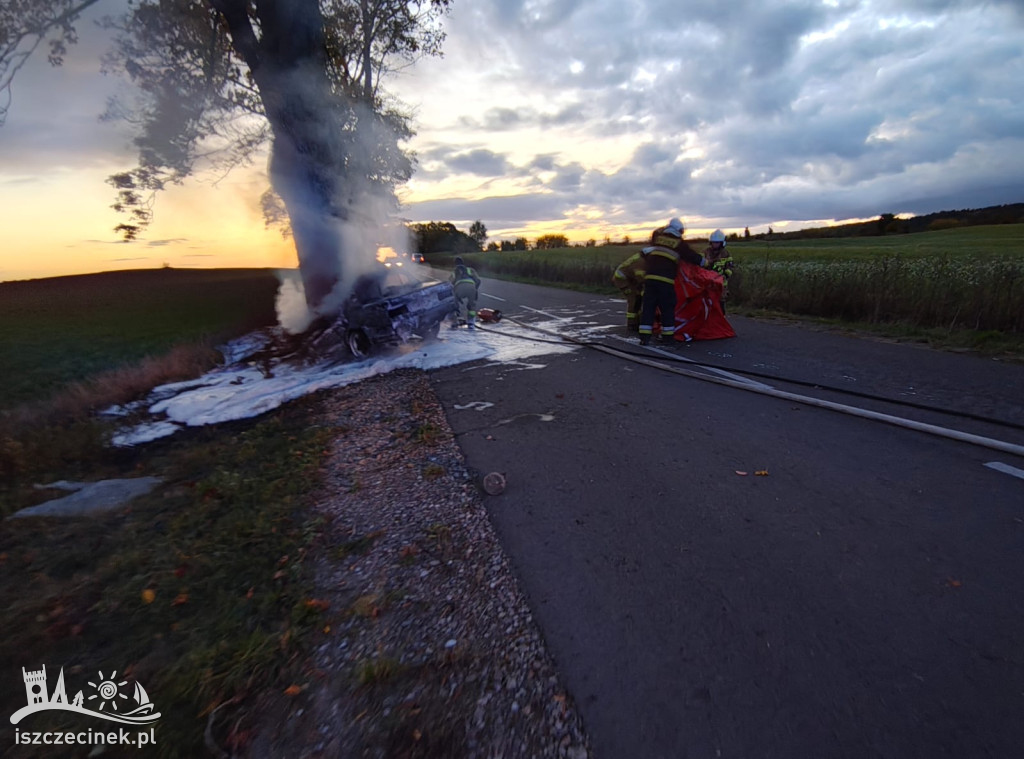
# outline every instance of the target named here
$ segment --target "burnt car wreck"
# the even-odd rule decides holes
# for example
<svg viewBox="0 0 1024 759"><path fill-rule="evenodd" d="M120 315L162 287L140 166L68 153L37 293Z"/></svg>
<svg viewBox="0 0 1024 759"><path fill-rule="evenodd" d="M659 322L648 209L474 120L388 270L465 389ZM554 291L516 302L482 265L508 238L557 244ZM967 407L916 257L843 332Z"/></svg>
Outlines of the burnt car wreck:
<svg viewBox="0 0 1024 759"><path fill-rule="evenodd" d="M311 352L319 356L336 356L345 350L356 358L365 358L377 348L405 343L416 339L429 340L437 337L441 323L455 312L456 308L452 285L447 282L420 278L398 267L382 267L358 278L349 297L336 315L317 319L306 332L305 338Z"/></svg>

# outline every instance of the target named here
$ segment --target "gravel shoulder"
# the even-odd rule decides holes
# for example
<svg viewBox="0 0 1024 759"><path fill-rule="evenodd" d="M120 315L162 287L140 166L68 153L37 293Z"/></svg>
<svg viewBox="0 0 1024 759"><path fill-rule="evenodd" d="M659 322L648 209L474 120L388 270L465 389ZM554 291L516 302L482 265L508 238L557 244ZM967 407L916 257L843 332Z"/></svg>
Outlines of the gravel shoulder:
<svg viewBox="0 0 1024 759"><path fill-rule="evenodd" d="M323 395L322 423L336 431L315 508L324 521L324 539L317 550L316 602L324 611L322 633L306 666L307 680L290 688L288 694L268 694L259 710L264 730L249 743L249 756L332 757L590 757L590 746L571 696L566 692L486 512L480 474L469 472L440 405L423 372L401 370Z"/></svg>

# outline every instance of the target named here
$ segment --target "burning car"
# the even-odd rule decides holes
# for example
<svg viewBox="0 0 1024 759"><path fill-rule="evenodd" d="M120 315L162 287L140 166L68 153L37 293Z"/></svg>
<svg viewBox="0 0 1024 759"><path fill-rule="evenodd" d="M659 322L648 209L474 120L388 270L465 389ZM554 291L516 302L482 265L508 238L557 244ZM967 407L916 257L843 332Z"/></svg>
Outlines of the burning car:
<svg viewBox="0 0 1024 759"><path fill-rule="evenodd" d="M317 353L323 355L335 352L338 346L344 345L355 358L367 357L376 346L404 343L416 338L427 340L436 338L442 322L456 311L452 284L418 277L407 269L383 266L356 279L350 296L337 316L319 319L311 328L314 335L311 348Z"/></svg>

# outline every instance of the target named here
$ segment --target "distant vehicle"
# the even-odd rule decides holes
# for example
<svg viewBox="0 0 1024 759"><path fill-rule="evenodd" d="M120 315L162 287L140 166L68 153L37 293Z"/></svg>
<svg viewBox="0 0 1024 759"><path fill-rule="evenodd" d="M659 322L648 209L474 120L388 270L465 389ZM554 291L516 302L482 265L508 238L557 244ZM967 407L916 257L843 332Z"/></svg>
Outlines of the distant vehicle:
<svg viewBox="0 0 1024 759"><path fill-rule="evenodd" d="M412 263L426 263L425 256L421 253L414 253L410 256Z"/></svg>
<svg viewBox="0 0 1024 759"><path fill-rule="evenodd" d="M313 338L312 349L320 355L332 353L339 344L344 344L355 358L363 358L369 355L375 347L404 343L417 338L427 340L436 338L442 322L457 310L452 285L447 282L425 279L405 269L381 266L372 272L361 276L357 279L351 295L338 315L328 322L322 319L314 329L320 332Z"/></svg>

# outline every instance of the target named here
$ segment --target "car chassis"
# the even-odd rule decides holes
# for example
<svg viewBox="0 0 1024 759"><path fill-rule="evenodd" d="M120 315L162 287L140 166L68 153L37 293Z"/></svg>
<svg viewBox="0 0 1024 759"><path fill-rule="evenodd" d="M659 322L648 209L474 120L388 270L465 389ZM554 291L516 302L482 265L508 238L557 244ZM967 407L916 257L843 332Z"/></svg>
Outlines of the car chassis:
<svg viewBox="0 0 1024 759"><path fill-rule="evenodd" d="M354 358L364 358L370 355L375 347L405 343L416 338L427 340L437 337L441 323L455 312L456 304L451 283L429 280L421 281L386 270L362 276L357 280L352 293L341 310L313 340L312 349L319 354L328 354L340 343L344 343Z"/></svg>

